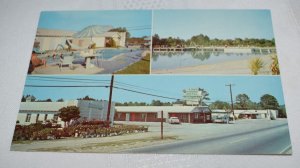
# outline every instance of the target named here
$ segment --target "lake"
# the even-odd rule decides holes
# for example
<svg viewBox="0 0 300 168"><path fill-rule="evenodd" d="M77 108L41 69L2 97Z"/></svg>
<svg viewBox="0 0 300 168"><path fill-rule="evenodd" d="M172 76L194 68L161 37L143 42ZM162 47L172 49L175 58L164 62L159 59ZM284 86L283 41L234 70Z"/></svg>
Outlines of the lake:
<svg viewBox="0 0 300 168"><path fill-rule="evenodd" d="M214 52L192 51L184 51L182 52L153 52L152 58L151 67L153 70L174 69L184 67L188 67L200 65L219 63L229 61L248 59L253 57L257 57L267 55L267 53L234 53Z"/></svg>

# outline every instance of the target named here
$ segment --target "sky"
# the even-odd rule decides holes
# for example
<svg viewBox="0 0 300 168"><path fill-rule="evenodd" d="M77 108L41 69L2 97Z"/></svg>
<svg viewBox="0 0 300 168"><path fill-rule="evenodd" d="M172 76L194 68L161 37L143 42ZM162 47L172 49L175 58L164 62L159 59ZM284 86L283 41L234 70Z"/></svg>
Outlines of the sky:
<svg viewBox="0 0 300 168"><path fill-rule="evenodd" d="M260 101L260 97L265 94L270 94L276 97L280 105L284 105L284 100L283 96L280 76L216 76L170 75L115 75L115 79L114 86L164 96L175 98L182 99L183 94L182 90L189 88L203 88L209 93L210 103L218 100L230 102L230 96L229 87L225 86L227 84L234 84L232 88L233 96L234 100L238 94L244 93L248 95L251 101L258 102ZM82 98L87 95L94 98L99 99L108 100L109 94L109 88L102 88L98 87L90 88L85 87L73 88L58 88L26 87L25 85L23 95L32 94L38 99L43 100L50 98L55 101L60 98L67 100L73 100L78 98ZM65 76L33 76L27 76L26 85L65 85L88 86L107 86L110 82L111 76L107 75ZM174 100L143 95L118 89L113 89L113 101L118 102L126 102L133 101L150 103L153 99L165 102ZM94 80L105 80L103 81L92 81ZM140 87L134 87L131 85L138 86Z"/></svg>
<svg viewBox="0 0 300 168"><path fill-rule="evenodd" d="M53 29L64 30L79 31L88 26L93 25L109 25L115 27L126 27L129 31L132 37L151 36L151 32L152 12L149 10L112 10L114 11L106 10L98 11L51 11L41 12L40 19L39 18L38 28Z"/></svg>
<svg viewBox="0 0 300 168"><path fill-rule="evenodd" d="M153 17L153 32L163 38L170 37L178 37L186 40L190 38L195 35L203 34L208 36L211 38L226 39L243 38L262 38L270 40L274 38L272 26L271 15L269 10L154 10Z"/></svg>

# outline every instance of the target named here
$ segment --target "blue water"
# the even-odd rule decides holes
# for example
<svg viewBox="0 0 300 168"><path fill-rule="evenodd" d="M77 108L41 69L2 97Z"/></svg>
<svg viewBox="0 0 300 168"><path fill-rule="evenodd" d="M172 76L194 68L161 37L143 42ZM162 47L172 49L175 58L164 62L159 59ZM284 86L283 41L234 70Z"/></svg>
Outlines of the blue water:
<svg viewBox="0 0 300 168"><path fill-rule="evenodd" d="M229 61L248 59L248 58L262 56L267 54L243 53L235 53L213 52L191 51L185 51L183 52L153 52L151 65L152 69L156 70L169 69L174 69L183 67L187 67L201 65L209 64L218 63Z"/></svg>
<svg viewBox="0 0 300 168"><path fill-rule="evenodd" d="M97 59L103 59L107 60L117 55L122 54L128 53L132 51L129 49L100 49L95 51L95 56L96 54ZM70 53L68 54L63 54L64 57L68 56L73 56L74 58L73 64L83 64L84 62L84 58L80 56L79 52L75 52L71 55ZM46 57L47 61L47 64L56 64L60 62L60 58L59 56L55 56L54 58L50 55Z"/></svg>

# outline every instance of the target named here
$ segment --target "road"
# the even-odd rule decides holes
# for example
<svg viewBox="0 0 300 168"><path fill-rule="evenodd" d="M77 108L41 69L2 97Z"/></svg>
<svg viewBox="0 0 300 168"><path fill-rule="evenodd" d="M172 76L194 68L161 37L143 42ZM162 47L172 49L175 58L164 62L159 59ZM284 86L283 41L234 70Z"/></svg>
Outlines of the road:
<svg viewBox="0 0 300 168"><path fill-rule="evenodd" d="M288 123L253 130L231 134L221 133L217 136L203 139L202 140L200 136L198 139L189 140L185 140L173 143L163 144L154 146L139 148L123 151L125 153L150 153L179 154L232 154L236 155L241 154L291 154L291 146L290 137L288 129Z"/></svg>

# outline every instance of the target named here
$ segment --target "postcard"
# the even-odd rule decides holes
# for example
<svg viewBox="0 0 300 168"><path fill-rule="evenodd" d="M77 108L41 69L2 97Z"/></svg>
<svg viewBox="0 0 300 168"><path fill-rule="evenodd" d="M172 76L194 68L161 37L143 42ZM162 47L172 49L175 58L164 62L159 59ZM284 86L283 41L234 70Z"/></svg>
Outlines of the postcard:
<svg viewBox="0 0 300 168"><path fill-rule="evenodd" d="M24 88L11 145L11 151L99 153L193 154L264 155L292 155L292 149L282 86L278 59L272 25L270 10L198 10L115 10L93 11L49 11L41 13Z"/></svg>

